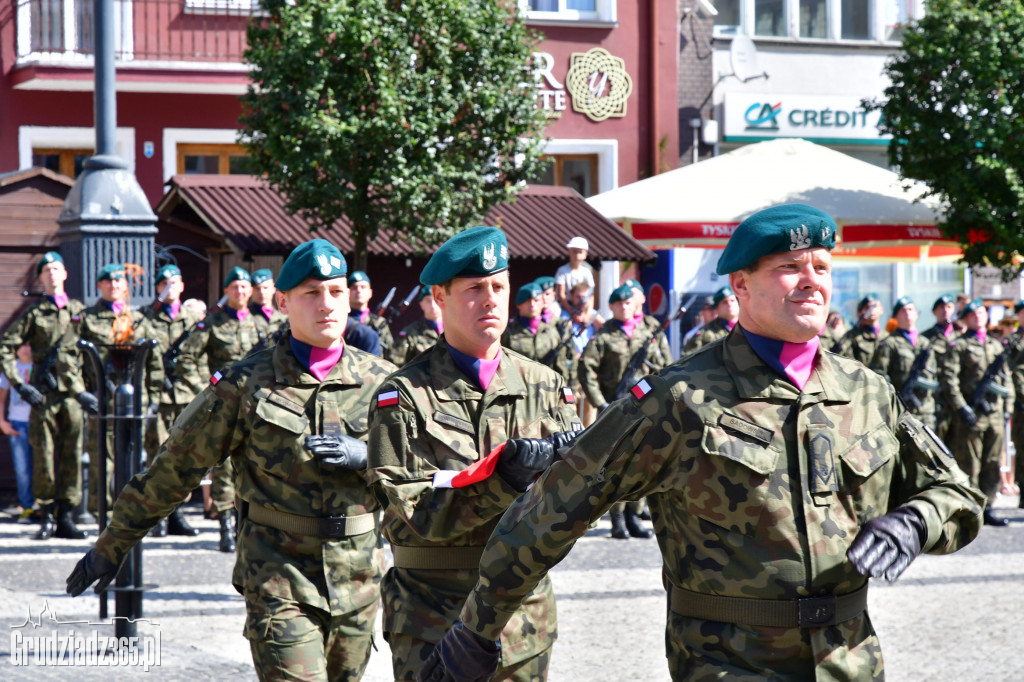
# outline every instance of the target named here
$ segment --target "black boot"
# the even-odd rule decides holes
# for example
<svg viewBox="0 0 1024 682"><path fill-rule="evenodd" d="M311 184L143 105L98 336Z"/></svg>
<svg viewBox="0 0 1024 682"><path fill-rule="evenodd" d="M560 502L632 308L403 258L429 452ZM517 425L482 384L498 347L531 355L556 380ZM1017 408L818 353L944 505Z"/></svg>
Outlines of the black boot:
<svg viewBox="0 0 1024 682"><path fill-rule="evenodd" d="M64 503L58 504L56 529L54 534L56 538L79 540L87 537L86 533L78 528L75 523L73 517L73 508L70 504Z"/></svg>
<svg viewBox="0 0 1024 682"><path fill-rule="evenodd" d="M628 539L629 535L625 525L624 516L623 511L612 508L609 513L611 520L611 537L614 539Z"/></svg>
<svg viewBox="0 0 1024 682"><path fill-rule="evenodd" d="M221 513L219 519L220 529L219 551L227 553L232 553L236 551L236 522L233 510L228 510Z"/></svg>
<svg viewBox="0 0 1024 682"><path fill-rule="evenodd" d="M81 509L75 508L73 515L73 519L76 524L98 524L96 517L86 509Z"/></svg>
<svg viewBox="0 0 1024 682"><path fill-rule="evenodd" d="M166 537L168 533L168 522L167 518L163 518L149 533L149 537L159 538Z"/></svg>
<svg viewBox="0 0 1024 682"><path fill-rule="evenodd" d="M52 510L52 505L41 505L40 512L42 517L40 529L34 537L37 540L47 540L54 536L56 529L56 522Z"/></svg>
<svg viewBox="0 0 1024 682"><path fill-rule="evenodd" d="M991 507L986 507L983 513L983 523L988 526L1003 527L1007 526L1010 522L1005 518L998 517L992 512Z"/></svg>
<svg viewBox="0 0 1024 682"><path fill-rule="evenodd" d="M635 538L648 539L652 536L652 532L643 528L633 510L627 506L625 513L625 526L630 536Z"/></svg>
<svg viewBox="0 0 1024 682"><path fill-rule="evenodd" d="M199 530L191 526L185 518L180 506L165 520L169 523L167 529L170 535L177 536L186 536L193 537L199 534Z"/></svg>

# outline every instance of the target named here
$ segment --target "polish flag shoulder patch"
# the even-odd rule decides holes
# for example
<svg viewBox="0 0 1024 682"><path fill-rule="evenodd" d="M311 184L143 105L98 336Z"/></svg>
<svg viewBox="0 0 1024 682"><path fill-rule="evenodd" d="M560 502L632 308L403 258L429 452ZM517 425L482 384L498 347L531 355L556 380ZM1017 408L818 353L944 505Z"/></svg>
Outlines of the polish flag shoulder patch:
<svg viewBox="0 0 1024 682"><path fill-rule="evenodd" d="M210 381L212 385L217 385L218 383L223 377L222 373L219 370L210 377Z"/></svg>
<svg viewBox="0 0 1024 682"><path fill-rule="evenodd" d="M399 402L397 389L380 393L377 396L377 407L379 408L396 406Z"/></svg>
<svg viewBox="0 0 1024 682"><path fill-rule="evenodd" d="M196 324L196 328L199 330L205 330L206 326L205 321L201 321Z"/></svg>
<svg viewBox="0 0 1024 682"><path fill-rule="evenodd" d="M652 388L646 379L641 379L631 390L631 392L636 399L641 401L652 389Z"/></svg>
<svg viewBox="0 0 1024 682"><path fill-rule="evenodd" d="M571 388L567 387L562 388L563 397L566 403L573 404L575 403L575 398L574 393Z"/></svg>

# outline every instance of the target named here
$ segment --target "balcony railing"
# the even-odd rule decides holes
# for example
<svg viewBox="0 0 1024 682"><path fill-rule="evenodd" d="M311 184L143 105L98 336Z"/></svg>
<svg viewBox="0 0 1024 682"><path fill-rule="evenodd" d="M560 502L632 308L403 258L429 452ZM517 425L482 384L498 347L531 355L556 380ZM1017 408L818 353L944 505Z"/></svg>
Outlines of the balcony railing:
<svg viewBox="0 0 1024 682"><path fill-rule="evenodd" d="M258 0L115 0L115 60L122 63L241 63L246 43L246 27L251 18L260 16ZM18 63L73 64L91 62L94 50L93 0L19 0L17 19Z"/></svg>

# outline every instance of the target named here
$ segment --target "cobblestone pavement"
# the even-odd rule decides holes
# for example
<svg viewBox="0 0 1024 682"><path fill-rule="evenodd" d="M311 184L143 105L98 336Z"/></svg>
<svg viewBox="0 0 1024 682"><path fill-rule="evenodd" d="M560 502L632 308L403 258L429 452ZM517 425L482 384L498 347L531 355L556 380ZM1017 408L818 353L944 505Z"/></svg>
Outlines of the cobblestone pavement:
<svg viewBox="0 0 1024 682"><path fill-rule="evenodd" d="M974 543L951 557L921 556L894 586L874 581L869 599L870 614L882 641L889 681L1014 681L1021 680L1024 656L1019 637L1024 609L1024 514L1015 497L1001 499L997 507L1013 521L1007 529L986 528ZM558 604L560 638L554 652L549 678L554 682L665 682L669 679L663 655L665 604L656 540L612 541L607 522L602 520L552 573ZM246 640L241 636L245 605L229 583L234 556L217 552L216 522L202 520L198 507L186 508L190 521L204 531L196 538L146 539L144 547L144 582L153 587L145 592L143 616L154 623L139 623L139 634L160 637L160 662L145 675L151 680L221 679L256 680ZM35 623L46 606L59 622L98 620L98 598L90 592L74 600L64 594L64 580L91 541L31 541L35 527L0 520L0 628L0 680L99 680L121 671L98 667L46 668L15 666L11 653L16 635L47 634L55 627L74 630L77 635L113 635L112 625L55 625L43 615L43 628L25 624L30 617ZM389 651L378 632L377 647L364 680L374 682L390 681Z"/></svg>

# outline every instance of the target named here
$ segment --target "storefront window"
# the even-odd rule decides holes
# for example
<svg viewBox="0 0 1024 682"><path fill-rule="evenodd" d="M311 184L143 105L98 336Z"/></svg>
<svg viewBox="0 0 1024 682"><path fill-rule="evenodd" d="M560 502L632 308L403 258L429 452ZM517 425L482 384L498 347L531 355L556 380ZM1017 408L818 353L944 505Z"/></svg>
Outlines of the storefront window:
<svg viewBox="0 0 1024 682"><path fill-rule="evenodd" d="M799 36L803 38L818 38L823 39L828 37L828 21L827 0L800 0L799 9Z"/></svg>
<svg viewBox="0 0 1024 682"><path fill-rule="evenodd" d="M784 0L755 0L754 4L755 24L755 36L774 36L783 37L787 35L785 16L785 5Z"/></svg>
<svg viewBox="0 0 1024 682"><path fill-rule="evenodd" d="M740 32L741 19L740 12L740 0L716 0L714 6L718 13L714 18L714 35L734 35Z"/></svg>
<svg viewBox="0 0 1024 682"><path fill-rule="evenodd" d="M598 158L596 154L583 154L579 155L557 155L551 156L552 162L541 176L535 180L533 184L571 187L585 198L592 196L597 193L598 181Z"/></svg>
<svg viewBox="0 0 1024 682"><path fill-rule="evenodd" d="M870 28L870 0L842 0L841 7L841 35L842 39L860 40L869 39L871 35Z"/></svg>

